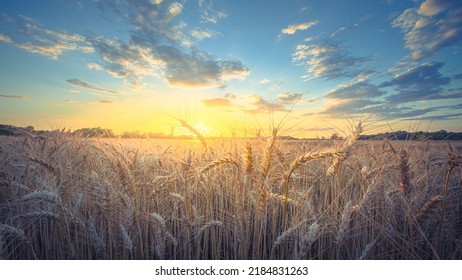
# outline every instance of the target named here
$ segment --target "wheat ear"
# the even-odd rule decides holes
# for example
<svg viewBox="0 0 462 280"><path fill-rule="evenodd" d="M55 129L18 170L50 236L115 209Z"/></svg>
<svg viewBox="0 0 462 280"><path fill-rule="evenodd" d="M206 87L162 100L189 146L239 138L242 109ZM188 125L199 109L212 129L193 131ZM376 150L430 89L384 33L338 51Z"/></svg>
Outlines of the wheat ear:
<svg viewBox="0 0 462 280"><path fill-rule="evenodd" d="M198 138L203 146L203 147L207 149L207 141L206 141L204 136L195 128L187 122L185 120L179 119L179 120L182 125L183 126L189 130Z"/></svg>

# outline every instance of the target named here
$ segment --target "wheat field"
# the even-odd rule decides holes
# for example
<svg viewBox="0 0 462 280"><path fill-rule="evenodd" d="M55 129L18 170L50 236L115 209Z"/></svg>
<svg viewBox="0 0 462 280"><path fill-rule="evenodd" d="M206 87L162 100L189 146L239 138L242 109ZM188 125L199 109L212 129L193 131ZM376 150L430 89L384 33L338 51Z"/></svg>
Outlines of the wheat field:
<svg viewBox="0 0 462 280"><path fill-rule="evenodd" d="M359 124L346 140L320 140L294 141L282 140L275 129L267 137L247 139L242 138L185 140L86 139L62 133L41 137L0 137L0 259L140 259L144 260L199 259L316 259L320 260L343 259L462 259L462 203L461 142L365 141L357 140L362 128Z"/></svg>

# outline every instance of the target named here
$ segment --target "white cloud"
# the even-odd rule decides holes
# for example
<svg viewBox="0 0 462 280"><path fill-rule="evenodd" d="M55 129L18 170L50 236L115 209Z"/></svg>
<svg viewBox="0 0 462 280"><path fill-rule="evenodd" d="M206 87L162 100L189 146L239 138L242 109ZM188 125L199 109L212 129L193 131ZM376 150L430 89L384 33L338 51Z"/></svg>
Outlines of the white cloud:
<svg viewBox="0 0 462 280"><path fill-rule="evenodd" d="M213 37L215 34L216 33L207 29L200 29L196 28L191 31L191 35L198 40L202 40L204 39Z"/></svg>
<svg viewBox="0 0 462 280"><path fill-rule="evenodd" d="M65 81L75 86L88 89L94 90L105 93L114 94L120 94L120 92L112 90L105 89L101 87L94 85L78 79L69 79Z"/></svg>
<svg viewBox="0 0 462 280"><path fill-rule="evenodd" d="M437 14L445 10L451 6L454 1L452 0L425 0L421 5L417 11L420 14L426 16L432 16Z"/></svg>
<svg viewBox="0 0 462 280"><path fill-rule="evenodd" d="M290 25L288 27L281 30L281 33L289 35L293 35L294 34L298 31L302 30L306 30L309 28L310 28L318 23L318 21L310 21L312 22L307 22L298 24Z"/></svg>
<svg viewBox="0 0 462 280"><path fill-rule="evenodd" d="M263 79L259 81L259 84L266 84L270 82L271 81L267 79Z"/></svg>
<svg viewBox="0 0 462 280"><path fill-rule="evenodd" d="M346 78L359 78L364 77L367 73L371 73L371 71L363 68L364 63L368 59L351 56L337 44L333 42L324 41L324 42L308 44L299 44L293 54L293 61L307 68L307 74L302 77L306 79L321 78L331 79Z"/></svg>
<svg viewBox="0 0 462 280"><path fill-rule="evenodd" d="M200 9L202 21L210 23L217 24L219 20L227 17L227 16L226 12L222 11L218 11L213 8L213 4L212 1L202 0L198 0L198 4Z"/></svg>
<svg viewBox="0 0 462 280"><path fill-rule="evenodd" d="M94 63L88 63L87 65L88 69L93 70L101 70L103 69L102 66L98 65L100 64Z"/></svg>
<svg viewBox="0 0 462 280"><path fill-rule="evenodd" d="M169 11L169 16L173 18L174 17L178 16L182 12L183 8L183 5L177 2L173 2L175 3L170 4L168 11Z"/></svg>
<svg viewBox="0 0 462 280"><path fill-rule="evenodd" d="M0 41L6 42L7 43L11 43L12 41L10 37L6 35L2 34L0 34Z"/></svg>
<svg viewBox="0 0 462 280"><path fill-rule="evenodd" d="M411 51L413 59L418 60L433 55L441 49L455 44L462 41L462 1L434 0L426 0L418 7L407 9L392 22L392 26L401 29L404 34L405 47Z"/></svg>
<svg viewBox="0 0 462 280"><path fill-rule="evenodd" d="M0 34L0 41L13 44L29 52L39 54L55 60L59 58L63 53L70 51L78 51L86 53L91 53L95 50L85 41L85 38L77 34L68 33L63 31L58 31L43 27L32 19L22 16L15 18L9 17L8 22L12 23L15 22L19 25L18 32L13 35ZM26 35L26 39L24 39L24 35Z"/></svg>

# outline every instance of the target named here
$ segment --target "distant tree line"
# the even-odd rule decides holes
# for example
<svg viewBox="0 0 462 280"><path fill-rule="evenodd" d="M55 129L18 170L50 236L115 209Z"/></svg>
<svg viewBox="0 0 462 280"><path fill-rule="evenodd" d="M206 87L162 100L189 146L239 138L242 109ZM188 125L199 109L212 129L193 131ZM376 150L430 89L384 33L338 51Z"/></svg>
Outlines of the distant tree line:
<svg viewBox="0 0 462 280"><path fill-rule="evenodd" d="M49 131L39 130L35 130L33 126L23 127L19 127L11 125L0 124L0 135L9 136L46 136L54 132L67 133L70 135L86 138L111 138L140 139L192 139L192 136L184 135L167 135L163 133L155 133L151 132L147 133L143 133L138 131L128 132L124 132L120 135L116 135L111 129L107 129L98 127L94 128L81 128L74 131L59 130Z"/></svg>
<svg viewBox="0 0 462 280"><path fill-rule="evenodd" d="M106 129L98 127L94 128L82 128L74 131L58 130L51 131L41 130L35 130L33 126L19 127L11 125L0 124L0 135L9 136L46 136L52 133L58 132L88 138L111 138L140 139L191 139L194 137L187 135L178 135L159 133L155 133L151 132L147 133L143 133L138 131L127 132L117 135L110 129ZM435 132L425 132L421 131L415 132L400 131L392 132L388 132L370 135L361 135L359 139L362 140L380 140L384 139L395 140L415 140L419 141L432 140L462 140L462 132L449 132L445 130L440 130ZM323 137L319 139L341 140L344 138L337 133L333 133L330 137ZM299 140L301 139L290 136L280 136L279 138L283 140Z"/></svg>
<svg viewBox="0 0 462 280"><path fill-rule="evenodd" d="M400 131L392 132L388 132L371 135L361 135L359 139L362 140L386 139L393 140L415 140L419 141L432 140L462 140L462 132L449 132L445 130L441 130L434 132L426 132L422 131L414 132Z"/></svg>

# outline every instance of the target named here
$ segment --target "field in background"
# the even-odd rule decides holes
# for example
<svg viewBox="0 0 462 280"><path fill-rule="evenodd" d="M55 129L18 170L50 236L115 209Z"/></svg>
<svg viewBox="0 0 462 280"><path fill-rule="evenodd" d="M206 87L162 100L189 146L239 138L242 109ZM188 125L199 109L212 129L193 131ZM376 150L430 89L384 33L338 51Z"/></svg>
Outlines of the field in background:
<svg viewBox="0 0 462 280"><path fill-rule="evenodd" d="M266 139L228 139L208 141L160 140L85 139L58 133L47 138L0 137L0 259L462 259L462 187L461 158L462 143L397 141L357 141L355 135L344 141L281 141L275 133Z"/></svg>

